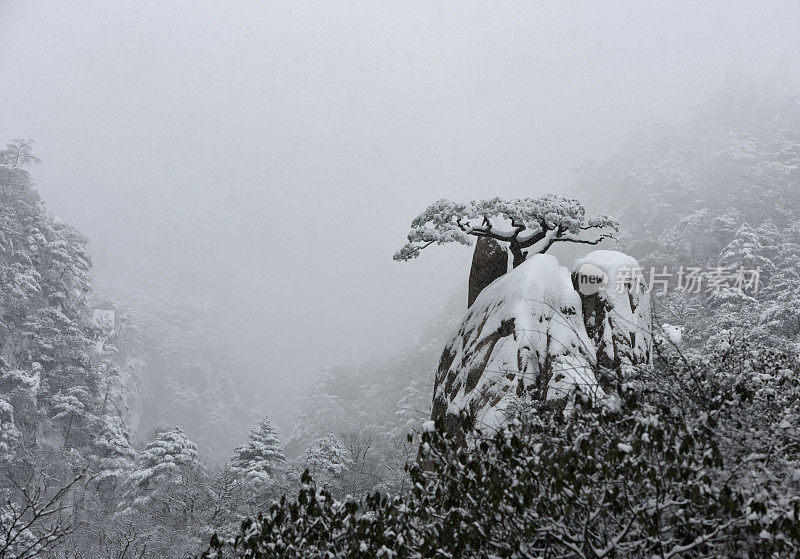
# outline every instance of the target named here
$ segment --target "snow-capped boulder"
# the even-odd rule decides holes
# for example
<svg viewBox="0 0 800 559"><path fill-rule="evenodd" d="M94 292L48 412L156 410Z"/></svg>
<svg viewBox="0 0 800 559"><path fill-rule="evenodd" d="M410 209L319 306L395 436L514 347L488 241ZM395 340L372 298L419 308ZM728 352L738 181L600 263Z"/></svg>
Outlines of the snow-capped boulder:
<svg viewBox="0 0 800 559"><path fill-rule="evenodd" d="M646 364L651 362L652 339L651 306L649 294L636 259L617 251L597 250L576 261L572 269L572 282L582 300L584 322L587 332L597 349L597 364L600 369L617 370L622 366Z"/></svg>
<svg viewBox="0 0 800 559"><path fill-rule="evenodd" d="M593 371L595 348L584 326L581 298L572 285L569 270L550 255L536 254L486 287L474 301L457 332L445 347L436 376L432 414L433 419L444 419L447 430L455 435L461 432L459 417L464 411L474 425L491 428L504 424L511 407L525 392L558 406L564 402L568 393L575 384L593 392L599 389Z"/></svg>

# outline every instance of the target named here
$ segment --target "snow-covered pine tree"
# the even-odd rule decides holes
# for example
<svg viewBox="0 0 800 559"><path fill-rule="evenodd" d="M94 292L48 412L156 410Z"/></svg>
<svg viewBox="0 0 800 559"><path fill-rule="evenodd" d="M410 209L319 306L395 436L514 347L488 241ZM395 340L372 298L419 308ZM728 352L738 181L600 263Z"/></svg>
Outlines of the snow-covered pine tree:
<svg viewBox="0 0 800 559"><path fill-rule="evenodd" d="M340 440L336 435L330 433L312 442L306 450L300 462L302 467L309 470L312 476L322 485L337 485L340 477L345 471L351 462L346 449Z"/></svg>
<svg viewBox="0 0 800 559"><path fill-rule="evenodd" d="M98 419L101 426L99 435L94 443L94 451L92 455L92 469L95 476L95 480L102 488L101 492L105 498L113 497L115 490L127 479L136 463L137 454L130 442L127 427L119 416L107 415Z"/></svg>
<svg viewBox="0 0 800 559"><path fill-rule="evenodd" d="M762 243L762 236L748 224L744 223L740 226L731 242L722 250L718 261L718 265L733 272L741 268L747 273L758 271L759 282L767 282L775 270L775 265L767 255L768 250ZM771 236L768 225L764 233ZM763 240L769 242L768 237Z"/></svg>
<svg viewBox="0 0 800 559"><path fill-rule="evenodd" d="M797 341L800 334L800 258L793 263L782 267L773 275L769 284L764 290L762 294L764 309L760 316L763 327L769 332L780 337L785 337L794 342L795 349L800 351L800 345Z"/></svg>
<svg viewBox="0 0 800 559"><path fill-rule="evenodd" d="M397 440L403 440L407 435L420 431L422 424L430 418L431 396L431 379L412 379L407 387L402 390L400 398L396 402L394 411L395 427L392 432L392 436Z"/></svg>
<svg viewBox="0 0 800 559"><path fill-rule="evenodd" d="M430 205L412 221L407 243L394 256L394 260L405 261L417 257L420 251L433 244L443 244L454 242L471 246L473 238L484 238L496 240L513 255L513 266L517 267L530 255L544 253L554 244L560 242L570 242L595 245L612 234L604 233L591 238L581 237L582 232L595 229L618 229L618 221L606 215L598 215L587 218L585 208L577 199L551 194L546 194L539 197L507 200L498 198L460 203L442 199Z"/></svg>
<svg viewBox="0 0 800 559"><path fill-rule="evenodd" d="M779 253L779 247L786 241L772 219L767 217L756 230L759 241L764 249L764 254L774 262L775 258Z"/></svg>
<svg viewBox="0 0 800 559"><path fill-rule="evenodd" d="M9 462L13 456L20 437L20 434L14 422L14 413L13 406L2 396L0 396L0 465Z"/></svg>
<svg viewBox="0 0 800 559"><path fill-rule="evenodd" d="M278 433L268 416L265 416L258 425L250 431L248 442L235 448L230 462L231 470L240 477L242 482L246 484L255 492L260 491L272 484L284 473L286 466L286 459Z"/></svg>
<svg viewBox="0 0 800 559"><path fill-rule="evenodd" d="M148 444L140 454L135 466L128 478L127 483L128 488L125 497L125 505L149 507L157 492L169 489L170 486L178 485L187 474L200 468L196 446L185 434L181 427L177 427L172 430L160 433L154 441Z"/></svg>
<svg viewBox="0 0 800 559"><path fill-rule="evenodd" d="M171 430L162 432L141 452L134 468L126 482L124 495L118 507L117 521L122 525L129 526L139 535L140 543L146 546L148 553L159 557L191 555L208 532L213 510L213 500L207 473L199 459L196 446L179 426Z"/></svg>
<svg viewBox="0 0 800 559"><path fill-rule="evenodd" d="M92 413L93 404L92 395L83 387L77 386L60 391L53 396L50 402L54 421L60 425L64 438L64 447L73 448L89 440L89 429L95 417Z"/></svg>
<svg viewBox="0 0 800 559"><path fill-rule="evenodd" d="M292 428L286 441L286 449L290 456L295 457L302 453L311 442L332 430L339 431L352 429L352 421L356 414L350 413L347 404L360 399L361 393L365 388L361 370L340 365L335 365L322 368L306 391L306 396L294 420ZM371 420L376 421L374 415Z"/></svg>

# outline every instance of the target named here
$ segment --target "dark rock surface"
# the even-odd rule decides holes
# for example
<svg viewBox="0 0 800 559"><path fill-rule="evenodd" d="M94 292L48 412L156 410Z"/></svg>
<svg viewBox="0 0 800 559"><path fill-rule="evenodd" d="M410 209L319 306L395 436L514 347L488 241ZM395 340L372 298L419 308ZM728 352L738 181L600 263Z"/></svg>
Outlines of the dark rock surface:
<svg viewBox="0 0 800 559"><path fill-rule="evenodd" d="M492 282L506 273L508 268L508 255L506 249L493 239L485 238L479 238L475 247L469 279L468 298L467 308L471 307L478 295Z"/></svg>

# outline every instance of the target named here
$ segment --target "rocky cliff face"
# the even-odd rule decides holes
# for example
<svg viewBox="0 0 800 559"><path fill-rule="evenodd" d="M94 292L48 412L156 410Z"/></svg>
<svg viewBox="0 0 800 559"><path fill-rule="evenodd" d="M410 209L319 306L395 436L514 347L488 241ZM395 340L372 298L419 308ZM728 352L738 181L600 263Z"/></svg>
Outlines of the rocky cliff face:
<svg viewBox="0 0 800 559"><path fill-rule="evenodd" d="M507 273L508 265L508 254L505 248L493 239L482 237L477 240L472 262L468 287L468 301L467 308L471 307L478 295L495 280Z"/></svg>
<svg viewBox="0 0 800 559"><path fill-rule="evenodd" d="M649 297L640 278L627 286L621 274L625 265L639 269L634 259L613 251L594 251L575 265L590 264L607 278L604 285L597 284L596 292L587 295L578 291L578 274L571 272L550 255L535 255L483 289L472 304L461 324L444 349L436 375L431 419L443 419L448 431L460 437L464 416L470 425L491 429L503 424L524 395L548 402L554 408L564 407L574 386L602 397L600 370L649 361L651 342ZM611 291L620 277L623 284L623 292Z"/></svg>

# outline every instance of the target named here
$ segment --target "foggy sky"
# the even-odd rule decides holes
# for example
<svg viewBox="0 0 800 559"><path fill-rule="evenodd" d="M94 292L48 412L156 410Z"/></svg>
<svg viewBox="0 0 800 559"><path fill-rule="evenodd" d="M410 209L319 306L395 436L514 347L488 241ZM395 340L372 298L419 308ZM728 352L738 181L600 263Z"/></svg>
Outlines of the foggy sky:
<svg viewBox="0 0 800 559"><path fill-rule="evenodd" d="M468 275L469 248L433 247L412 263L395 263L390 257L403 243L411 219L437 198L465 199L567 192L575 165L612 154L627 131L645 121L679 121L731 76L800 76L800 2L791 2L513 3L84 2L0 1L0 141L31 137L43 164L31 171L50 210L88 235L97 274L137 281L178 274L186 288L217 293L235 327L231 331L268 401L279 396L270 387L288 382L299 387L322 365L374 355L404 345Z"/></svg>

